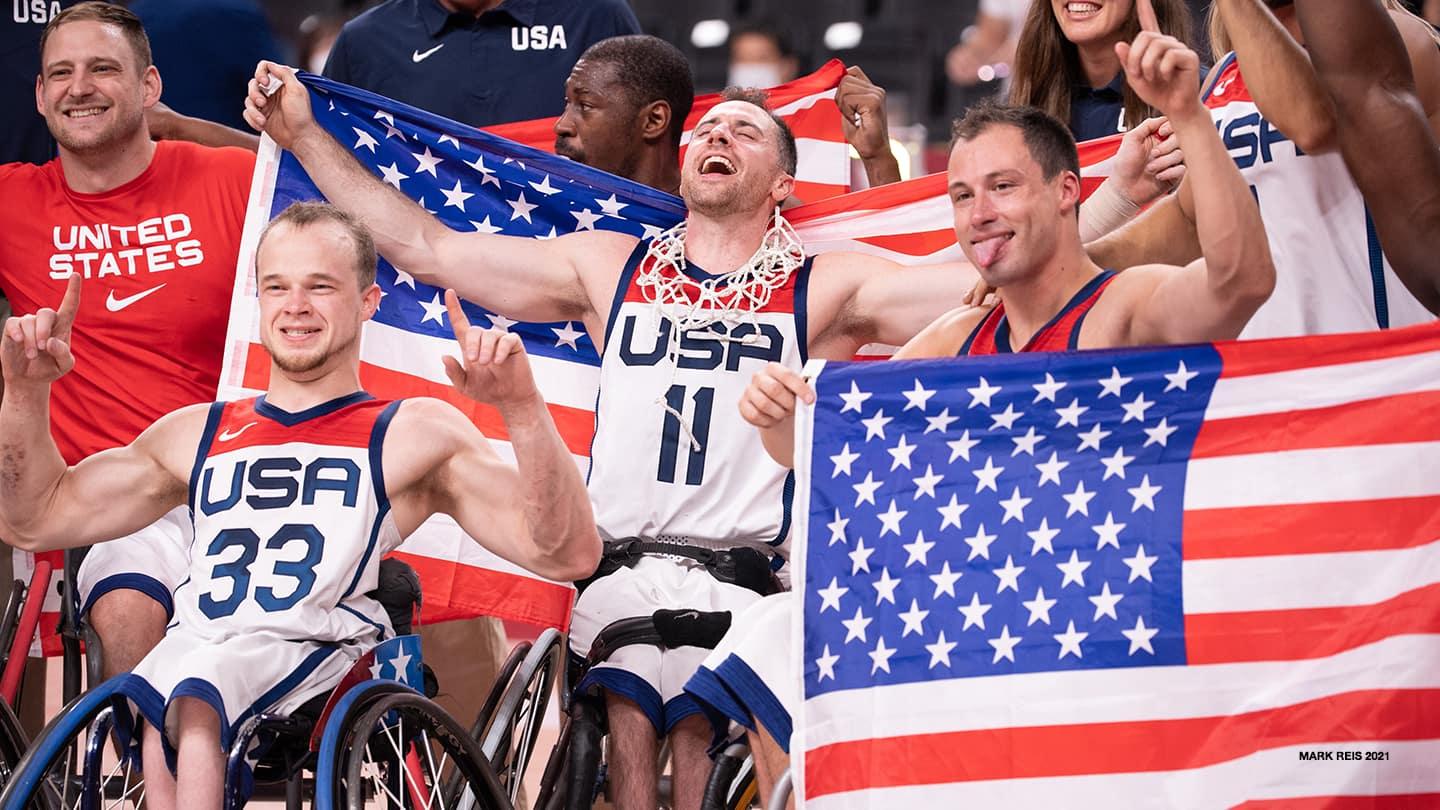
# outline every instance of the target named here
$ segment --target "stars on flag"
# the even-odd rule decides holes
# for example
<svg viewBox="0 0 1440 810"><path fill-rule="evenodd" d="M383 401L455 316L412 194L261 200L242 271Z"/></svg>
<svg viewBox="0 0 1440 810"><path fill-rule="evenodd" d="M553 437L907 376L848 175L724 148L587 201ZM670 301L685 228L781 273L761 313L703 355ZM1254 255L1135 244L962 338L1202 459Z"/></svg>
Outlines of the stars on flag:
<svg viewBox="0 0 1440 810"><path fill-rule="evenodd" d="M825 491L820 533L808 548L807 567L817 589L807 598L807 688L850 688L858 685L1062 668L1152 665L1174 660L1183 628L1175 601L1151 599L1164 580L1178 584L1178 540L1183 484L1171 460L1192 442L1199 417L1181 407L1208 394L1215 378L1203 358L1173 355L1146 365L1108 357L1083 375L1051 365L1024 376L987 364L983 374L937 363L949 376L919 372L892 375L885 385L867 385L863 374L836 376L828 387L830 398L816 416L812 509ZM826 396L826 368L816 390Z"/></svg>

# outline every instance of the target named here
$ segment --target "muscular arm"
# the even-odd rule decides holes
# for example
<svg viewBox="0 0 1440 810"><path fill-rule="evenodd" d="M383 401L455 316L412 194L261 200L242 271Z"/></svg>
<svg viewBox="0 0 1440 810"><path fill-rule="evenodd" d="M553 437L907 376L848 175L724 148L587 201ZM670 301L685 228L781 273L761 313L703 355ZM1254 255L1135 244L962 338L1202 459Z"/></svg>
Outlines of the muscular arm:
<svg viewBox="0 0 1440 810"><path fill-rule="evenodd" d="M1234 48L1246 85L1262 115L1306 153L1332 151L1336 146L1335 137L1337 126L1336 111L1304 50L1260 0L1219 0L1219 9Z"/></svg>
<svg viewBox="0 0 1440 810"><path fill-rule="evenodd" d="M537 397L531 403L501 409L518 465L504 463L483 435L458 410L439 400L419 399L405 402L395 420L390 437L406 437L400 442L386 441L385 468L402 465L397 456L415 453L418 440L423 454L441 457L441 462L426 474L413 492L420 497L397 499L397 520L403 533L411 531L431 513L449 514L468 534L497 555L547 578L568 582L588 576L599 563L600 543L584 484L576 464L563 443L543 402Z"/></svg>
<svg viewBox="0 0 1440 810"><path fill-rule="evenodd" d="M1401 282L1432 312L1440 314L1440 268L1435 257L1440 254L1440 151L1416 92L1416 82L1405 44L1386 10L1375 0L1352 0L1340 4L1321 0L1295 0L1296 11L1315 70L1345 124L1336 134L1344 161L1368 204L1384 251Z"/></svg>
<svg viewBox="0 0 1440 810"><path fill-rule="evenodd" d="M947 311L962 303L977 281L978 275L969 263L957 262L910 267L860 253L824 253L816 258L810 284L811 316L811 356L846 360L867 343L904 344Z"/></svg>
<svg viewBox="0 0 1440 810"><path fill-rule="evenodd" d="M399 268L432 285L454 288L462 297L512 318L535 321L582 320L593 326L594 300L606 301L635 238L608 232L585 232L548 241L452 230L398 191L375 177L312 119L307 90L288 68L261 62L247 98L247 120L293 152L328 200L360 218L372 232L378 251ZM257 89L260 82L274 75L284 84L272 97Z"/></svg>
<svg viewBox="0 0 1440 810"><path fill-rule="evenodd" d="M67 468L52 438L49 423L49 385L43 387L11 386L0 405L0 519L8 529L6 540L17 547L33 551L82 546L126 536L150 524L185 501L188 489L181 446L190 448L191 462L202 428L207 406L195 405L162 418L129 445L101 452Z"/></svg>
<svg viewBox="0 0 1440 810"><path fill-rule="evenodd" d="M1200 257L1202 248L1196 235L1190 174L1188 172L1176 192L1161 199L1130 222L1102 237L1086 244L1086 252L1101 267L1119 269L1152 263L1184 265Z"/></svg>
<svg viewBox="0 0 1440 810"><path fill-rule="evenodd" d="M1170 118L1185 148L1192 171L1187 175L1194 196L1195 232L1204 257L1181 268L1122 275L1120 281L1151 287L1136 306L1127 343L1137 345L1199 341L1234 338L1272 291L1276 277L1259 209L1242 176L1217 135L1207 112L1197 103L1190 114Z"/></svg>

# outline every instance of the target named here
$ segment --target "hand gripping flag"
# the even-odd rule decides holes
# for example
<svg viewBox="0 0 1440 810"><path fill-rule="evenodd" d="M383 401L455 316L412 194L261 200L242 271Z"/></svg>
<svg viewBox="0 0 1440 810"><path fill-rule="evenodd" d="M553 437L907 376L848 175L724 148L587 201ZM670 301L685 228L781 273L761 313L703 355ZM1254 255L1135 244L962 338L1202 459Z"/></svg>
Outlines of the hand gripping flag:
<svg viewBox="0 0 1440 810"><path fill-rule="evenodd" d="M819 402L800 419L798 580L804 587L803 631L797 634L805 697L792 748L809 808L978 807L1039 808L1440 807L1440 451L1440 325L1398 331L1165 348L825 366L816 382Z"/></svg>
<svg viewBox="0 0 1440 810"><path fill-rule="evenodd" d="M680 220L685 212L678 198L348 86L303 73L318 121L366 167L457 230L546 238L590 227L650 236ZM441 293L382 260L376 277L386 295L362 339L362 380L368 390L383 397L440 396L460 406L505 451L503 423L491 409L451 396L439 358L454 349ZM399 553L422 573L427 621L486 614L564 627L572 598L569 587L543 581L484 551L447 520L438 517L409 540ZM896 249L889 255L907 265L950 258L937 231L948 233L950 213L942 176L936 175L795 208L787 213L809 249ZM263 138L237 268L220 395L224 397L250 396L266 387L269 363L258 336L253 264L255 242L267 221L292 202L321 196L296 160ZM582 467L588 463L599 360L580 323L533 324L468 307L475 322L512 329L524 338L540 386L563 438ZM808 86L777 99L796 108L789 120L799 130L796 116L824 109L824 93ZM1090 163L1103 169L1114 150L1113 139L1094 156Z"/></svg>

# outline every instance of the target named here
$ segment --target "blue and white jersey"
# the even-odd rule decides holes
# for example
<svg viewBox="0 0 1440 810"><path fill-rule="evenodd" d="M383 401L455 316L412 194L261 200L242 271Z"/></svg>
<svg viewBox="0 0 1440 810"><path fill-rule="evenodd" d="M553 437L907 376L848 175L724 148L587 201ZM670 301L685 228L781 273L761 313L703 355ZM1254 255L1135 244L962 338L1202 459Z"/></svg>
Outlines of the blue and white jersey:
<svg viewBox="0 0 1440 810"><path fill-rule="evenodd" d="M807 259L752 317L747 316L726 336L724 323L689 331L681 337L677 360L667 353L673 321L663 316L635 282L650 243L643 240L630 256L616 292L605 337L588 486L599 530L606 539L641 536L717 548L748 546L772 550L782 545L789 532L793 476L765 453L758 431L742 419L737 406L754 373L771 360L800 371L806 359L806 298L811 261ZM692 264L682 271L697 281L712 277ZM662 273L681 272L667 266ZM660 403L668 403L679 418Z"/></svg>
<svg viewBox="0 0 1440 810"><path fill-rule="evenodd" d="M1203 97L1222 139L1259 204L1277 274L1276 286L1270 298L1256 313L1239 337L1249 339L1370 330L1427 322L1434 317L1404 288L1385 259L1361 194L1338 152L1315 155L1305 153L1261 115L1246 86L1233 52L1226 57Z"/></svg>
<svg viewBox="0 0 1440 810"><path fill-rule="evenodd" d="M285 412L260 398L212 405L190 480L190 502L195 528L188 578L175 592L176 622L196 633L219 641L238 634L271 633L287 639L370 645L392 634L385 610L366 594L377 586L379 560L402 541L390 512L380 461L386 429L401 402L378 401L362 391L298 413Z"/></svg>

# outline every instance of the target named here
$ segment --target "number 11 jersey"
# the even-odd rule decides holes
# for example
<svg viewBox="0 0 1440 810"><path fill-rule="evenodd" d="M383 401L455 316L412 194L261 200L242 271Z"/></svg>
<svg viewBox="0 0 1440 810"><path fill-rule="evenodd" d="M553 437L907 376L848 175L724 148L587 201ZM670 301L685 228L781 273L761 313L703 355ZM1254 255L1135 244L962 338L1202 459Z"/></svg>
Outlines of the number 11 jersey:
<svg viewBox="0 0 1440 810"><path fill-rule="evenodd" d="M618 285L605 333L588 488L602 536L608 540L635 536L673 540L714 548L748 546L770 550L783 544L790 530L793 474L773 461L762 447L759 432L742 419L737 406L754 373L773 360L798 371L806 360L806 298L811 262L808 258L754 314L684 332L676 356L669 353L673 321L662 316L637 283L650 243L645 239L632 252ZM681 271L671 266L660 268L664 274L684 273L697 282L714 278L692 264ZM723 302L730 291L722 280L718 288Z"/></svg>

